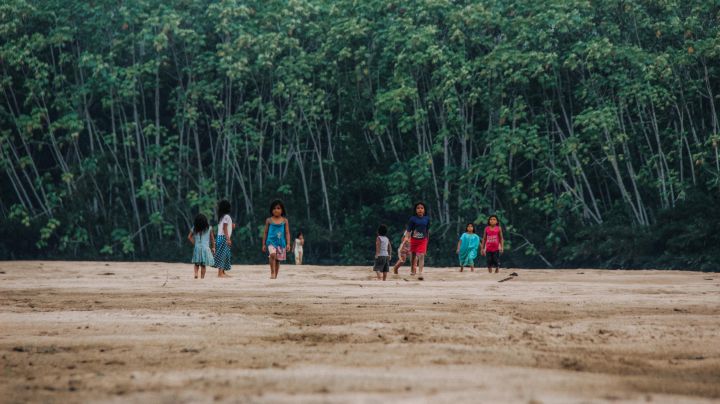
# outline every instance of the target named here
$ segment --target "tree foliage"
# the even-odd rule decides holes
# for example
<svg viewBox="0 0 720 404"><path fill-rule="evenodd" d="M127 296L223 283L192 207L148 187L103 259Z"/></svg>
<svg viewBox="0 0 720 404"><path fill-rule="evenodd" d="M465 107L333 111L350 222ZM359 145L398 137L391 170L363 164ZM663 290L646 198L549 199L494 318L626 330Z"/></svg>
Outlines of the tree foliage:
<svg viewBox="0 0 720 404"><path fill-rule="evenodd" d="M0 5L0 235L0 257L63 256L125 258L182 259L189 254L182 240L197 211L213 216L214 203L223 196L232 200L239 260L261 261L259 231L270 200L280 196L287 204L293 229L303 228L308 236L308 258L317 262L365 263L371 258L373 229L385 221L397 237L416 199L427 202L433 222L430 260L438 265L452 262L453 243L468 221L483 222L487 214L497 213L505 226L513 263L527 265L653 266L718 268L720 243L709 244L720 218L713 208L720 199L720 111L720 5L715 1L582 0L384 1L317 0L215 1L194 0L113 2L105 1L9 0Z"/></svg>

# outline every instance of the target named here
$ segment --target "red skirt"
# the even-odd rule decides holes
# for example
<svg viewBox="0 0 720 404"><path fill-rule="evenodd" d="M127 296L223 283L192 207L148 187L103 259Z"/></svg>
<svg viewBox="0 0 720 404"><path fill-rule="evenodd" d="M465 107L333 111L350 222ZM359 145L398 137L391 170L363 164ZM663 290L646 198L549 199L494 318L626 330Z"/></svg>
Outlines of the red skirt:
<svg viewBox="0 0 720 404"><path fill-rule="evenodd" d="M411 253L420 254L425 254L427 250L428 240L428 238L419 239L411 238L410 243L410 251Z"/></svg>

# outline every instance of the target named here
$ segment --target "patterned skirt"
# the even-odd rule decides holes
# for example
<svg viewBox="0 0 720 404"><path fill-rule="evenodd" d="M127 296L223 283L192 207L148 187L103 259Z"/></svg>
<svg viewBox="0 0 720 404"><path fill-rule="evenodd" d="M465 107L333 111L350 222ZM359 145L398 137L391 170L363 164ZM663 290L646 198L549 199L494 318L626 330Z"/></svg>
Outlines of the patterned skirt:
<svg viewBox="0 0 720 404"><path fill-rule="evenodd" d="M214 267L227 271L231 270L231 252L229 247L226 242L226 237L223 235L218 235L216 238L216 251L214 259Z"/></svg>

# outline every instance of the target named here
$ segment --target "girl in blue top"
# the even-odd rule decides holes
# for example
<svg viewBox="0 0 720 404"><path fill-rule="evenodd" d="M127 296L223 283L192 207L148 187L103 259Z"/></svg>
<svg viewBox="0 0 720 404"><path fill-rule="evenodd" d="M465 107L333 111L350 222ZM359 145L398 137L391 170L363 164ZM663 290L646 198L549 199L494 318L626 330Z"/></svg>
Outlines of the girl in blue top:
<svg viewBox="0 0 720 404"><path fill-rule="evenodd" d="M406 233L410 238L411 266L411 275L416 275L416 264L418 271L418 280L423 280L424 261L427 249L430 231L430 221L427 215L425 204L422 202L417 202L414 207L414 211L415 215L410 218L406 229Z"/></svg>
<svg viewBox="0 0 720 404"><path fill-rule="evenodd" d="M214 266L215 241L212 228L209 225L207 217L202 214L198 214L195 218L193 227L188 235L188 239L194 246L192 261L194 265L194 278L197 279L199 270L201 269L200 276L203 280L206 273L206 266Z"/></svg>
<svg viewBox="0 0 720 404"><path fill-rule="evenodd" d="M472 272L474 272L474 260L477 256L477 253L480 242L480 237L474 232L474 223L468 223L466 226L466 231L459 239L456 252L459 256L460 272L463 272L465 266L469 266Z"/></svg>
<svg viewBox="0 0 720 404"><path fill-rule="evenodd" d="M289 225L283 203L279 200L276 200L271 203L270 210L271 216L266 219L262 247L262 251L269 254L269 262L271 273L271 279L277 279L280 262L286 260L286 254L290 248L290 232Z"/></svg>

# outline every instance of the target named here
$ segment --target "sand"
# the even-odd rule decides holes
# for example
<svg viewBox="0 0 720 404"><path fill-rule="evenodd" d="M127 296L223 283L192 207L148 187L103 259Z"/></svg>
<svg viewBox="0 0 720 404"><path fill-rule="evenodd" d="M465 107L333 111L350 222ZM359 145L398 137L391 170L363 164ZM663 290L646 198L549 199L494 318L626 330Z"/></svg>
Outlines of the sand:
<svg viewBox="0 0 720 404"><path fill-rule="evenodd" d="M0 351L1 355L0 402L249 402L254 403L317 402L507 402L530 403L626 402L717 402L720 398L720 274L671 271L534 270L511 269L497 275L483 271L458 273L456 268L428 268L423 283L409 276L406 268L385 282L374 281L369 267L282 266L279 279L271 282L266 266L234 266L231 279L218 279L211 268L205 280L193 280L191 265L160 263L47 262L0 262ZM513 270L520 276L503 284L496 282Z"/></svg>

